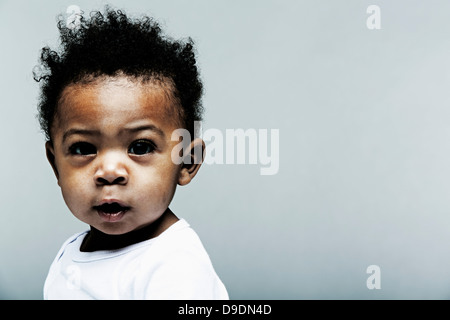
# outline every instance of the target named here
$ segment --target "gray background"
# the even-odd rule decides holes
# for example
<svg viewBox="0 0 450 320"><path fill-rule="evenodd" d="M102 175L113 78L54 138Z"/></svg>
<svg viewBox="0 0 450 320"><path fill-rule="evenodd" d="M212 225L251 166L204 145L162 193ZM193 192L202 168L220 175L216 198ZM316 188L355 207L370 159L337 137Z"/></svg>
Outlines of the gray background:
<svg viewBox="0 0 450 320"><path fill-rule="evenodd" d="M191 36L197 44L199 62L206 89L203 101L206 109L204 128L280 129L280 170L276 176L260 176L258 165L204 165L192 184L178 189L171 207L175 213L189 221L200 236L232 299L450 299L450 165L450 1L410 1L412 0L292 1L109 1L131 15L147 13L159 20L168 34L176 38ZM0 2L0 87L1 93L0 156L0 299L41 299L43 283L50 264L63 241L72 234L88 228L73 217L65 206L44 152L44 140L35 117L39 86L32 79L31 69L36 65L41 46L57 42L56 16L73 3L86 12L104 7L105 1L4 1ZM381 30L368 30L366 8L373 3L381 7ZM368 290L366 269L371 263L381 267L381 290Z"/></svg>

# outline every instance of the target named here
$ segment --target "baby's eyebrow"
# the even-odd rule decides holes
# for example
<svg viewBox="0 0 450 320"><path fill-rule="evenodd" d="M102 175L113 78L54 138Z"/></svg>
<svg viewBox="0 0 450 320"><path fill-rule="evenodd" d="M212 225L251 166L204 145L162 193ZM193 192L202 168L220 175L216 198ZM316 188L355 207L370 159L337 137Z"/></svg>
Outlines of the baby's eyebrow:
<svg viewBox="0 0 450 320"><path fill-rule="evenodd" d="M159 135L164 138L165 136L165 135L164 131L157 127L151 124L148 124L144 125L139 125L135 127L130 126L130 127L125 128L122 130L131 133L136 133L136 132L148 130L153 131Z"/></svg>
<svg viewBox="0 0 450 320"><path fill-rule="evenodd" d="M148 124L144 125L140 125L133 127L134 126L127 127L121 130L121 132L134 133L141 131L149 130L154 132L159 135L163 138L165 138L165 134L164 131L157 127L151 124ZM62 141L64 143L70 135L86 135L90 136L99 135L101 134L99 130L81 129L77 128L73 128L68 130L63 134Z"/></svg>
<svg viewBox="0 0 450 320"><path fill-rule="evenodd" d="M100 131L96 130L82 129L68 129L63 135L62 140L63 144L65 141L69 136L78 134L79 135L89 135L91 136L100 134Z"/></svg>

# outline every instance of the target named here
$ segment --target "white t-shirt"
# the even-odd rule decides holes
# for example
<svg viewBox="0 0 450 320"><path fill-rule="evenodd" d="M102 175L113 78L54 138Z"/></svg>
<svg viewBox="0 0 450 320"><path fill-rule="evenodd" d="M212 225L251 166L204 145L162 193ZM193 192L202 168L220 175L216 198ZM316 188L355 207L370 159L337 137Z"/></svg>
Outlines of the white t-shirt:
<svg viewBox="0 0 450 320"><path fill-rule="evenodd" d="M226 289L214 270L209 257L198 236L184 219L180 219L157 237L115 250L104 250L92 252L81 252L79 248L88 231L78 233L71 237L63 244L51 266L44 287L44 299L95 299L106 300L119 299L123 300L138 299L184 299L188 300L201 299L207 300L218 299L225 300L229 299Z"/></svg>

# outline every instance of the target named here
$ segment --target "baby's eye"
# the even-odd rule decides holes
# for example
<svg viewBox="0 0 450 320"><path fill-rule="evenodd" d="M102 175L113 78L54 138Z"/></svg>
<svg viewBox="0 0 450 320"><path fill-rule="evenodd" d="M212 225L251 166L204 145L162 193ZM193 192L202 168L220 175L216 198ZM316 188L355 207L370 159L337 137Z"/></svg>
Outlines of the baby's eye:
<svg viewBox="0 0 450 320"><path fill-rule="evenodd" d="M96 147L93 145L89 143L83 142L77 142L70 146L69 151L72 155L83 155L83 156L87 155L96 154L97 152Z"/></svg>
<svg viewBox="0 0 450 320"><path fill-rule="evenodd" d="M135 141L129 146L128 153L138 155L142 155L146 154L151 153L155 150L155 146L151 141L147 140L139 140Z"/></svg>

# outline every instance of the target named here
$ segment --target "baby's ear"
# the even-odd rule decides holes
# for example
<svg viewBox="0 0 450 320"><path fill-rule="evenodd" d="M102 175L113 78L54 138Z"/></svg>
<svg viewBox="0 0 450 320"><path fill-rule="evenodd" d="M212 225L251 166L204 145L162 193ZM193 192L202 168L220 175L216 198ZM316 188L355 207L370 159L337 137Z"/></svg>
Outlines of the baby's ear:
<svg viewBox="0 0 450 320"><path fill-rule="evenodd" d="M45 145L46 151L46 155L49 162L51 166L58 181L58 185L59 183L59 176L55 161L55 154L53 145L51 141L47 141Z"/></svg>
<svg viewBox="0 0 450 320"><path fill-rule="evenodd" d="M200 168L204 158L205 144L203 140L199 138L195 138L190 144L186 151L186 155L182 164L182 167L179 176L178 180L178 184L182 186L188 184L195 176Z"/></svg>

